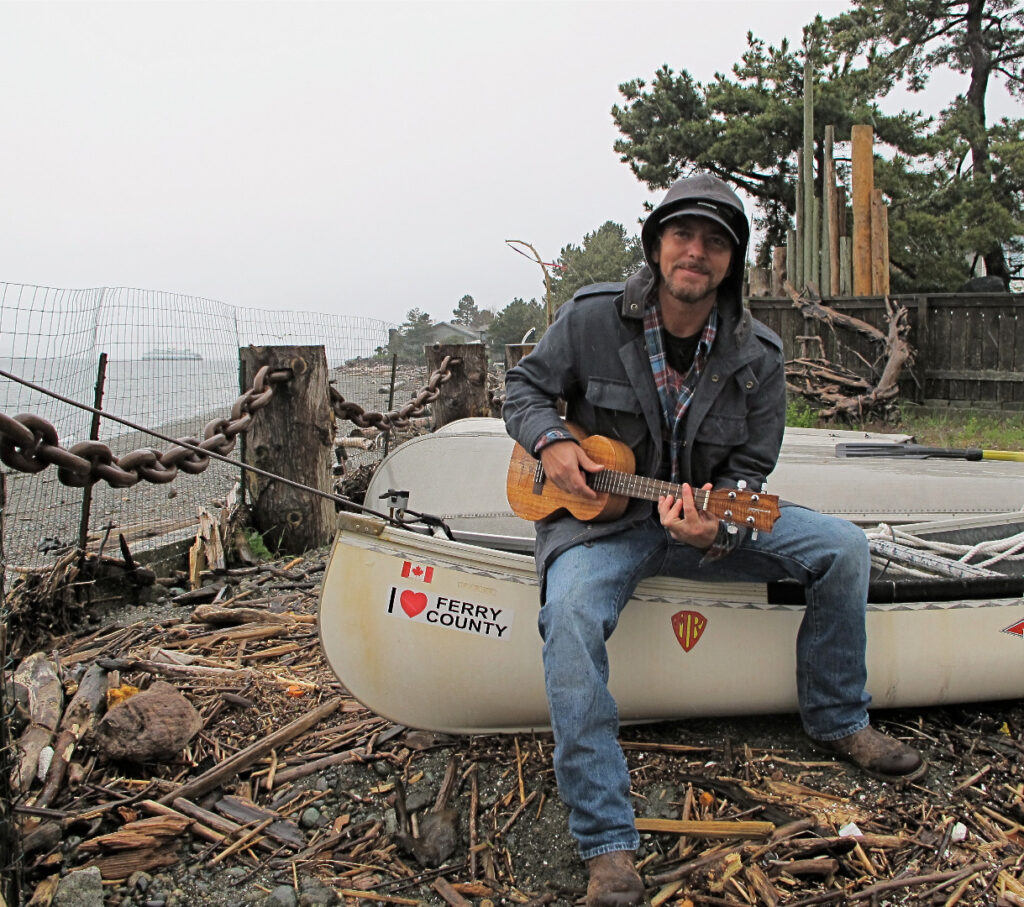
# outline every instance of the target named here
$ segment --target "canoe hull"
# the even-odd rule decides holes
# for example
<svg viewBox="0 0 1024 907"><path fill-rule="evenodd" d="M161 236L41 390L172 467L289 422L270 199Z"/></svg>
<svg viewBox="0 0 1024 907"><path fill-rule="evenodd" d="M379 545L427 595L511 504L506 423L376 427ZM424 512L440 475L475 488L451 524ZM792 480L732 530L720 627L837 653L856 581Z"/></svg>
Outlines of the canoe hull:
<svg viewBox="0 0 1024 907"><path fill-rule="evenodd" d="M319 631L328 663L353 696L378 714L405 725L449 733L489 733L548 728L538 629L538 591L532 558L387 528L378 520L342 515L321 594ZM795 640L803 608L768 604L765 586L753 584L705 584L658 577L642 582L609 643L610 685L624 722L796 711ZM1020 598L871 607L868 616L868 686L875 707L911 707L1024 696L1024 604Z"/></svg>
<svg viewBox="0 0 1024 907"><path fill-rule="evenodd" d="M837 430L787 428L778 465L769 478L769 492L788 500L868 526L986 516L1024 508L1024 463L991 461L976 462L898 458L836 458L836 443L863 440L894 442L907 439L907 435L879 434ZM534 526L512 514L506 497L505 480L513 445L500 419L472 418L449 423L434 433L417 437L395 449L378 467L367 490L366 501L374 507L389 488L409 491L409 508L442 517L458 539L508 550L533 551Z"/></svg>

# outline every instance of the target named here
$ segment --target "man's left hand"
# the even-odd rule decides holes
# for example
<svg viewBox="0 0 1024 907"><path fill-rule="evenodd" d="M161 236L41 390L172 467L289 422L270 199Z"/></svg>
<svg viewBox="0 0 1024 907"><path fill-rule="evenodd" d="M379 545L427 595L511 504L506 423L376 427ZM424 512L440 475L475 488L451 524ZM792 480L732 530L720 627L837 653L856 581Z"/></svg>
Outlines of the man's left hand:
<svg viewBox="0 0 1024 907"><path fill-rule="evenodd" d="M675 540L692 546L701 550L707 550L712 545L717 535L719 519L713 515L696 507L692 487L684 483L680 497L664 496L658 500L658 510L661 523ZM710 490L713 486L709 483L704 485L702 490Z"/></svg>

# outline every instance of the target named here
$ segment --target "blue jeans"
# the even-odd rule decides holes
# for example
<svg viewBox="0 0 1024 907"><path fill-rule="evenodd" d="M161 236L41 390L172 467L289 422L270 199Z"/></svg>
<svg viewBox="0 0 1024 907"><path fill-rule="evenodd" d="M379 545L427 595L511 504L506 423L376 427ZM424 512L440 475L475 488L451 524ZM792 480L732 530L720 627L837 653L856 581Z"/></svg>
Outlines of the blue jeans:
<svg viewBox="0 0 1024 907"><path fill-rule="evenodd" d="M700 565L704 552L673 540L655 518L631 530L571 548L557 557L547 569L545 600L539 616L547 697L555 742L554 764L560 796L570 809L569 825L584 860L616 850L635 850L639 844L630 797L627 765L618 741L618 710L607 686L609 668L605 644L639 581L649 576L664 575L708 581L768 581L793 578L804 586L807 604L796 641L797 680L800 714L805 731L815 739L832 741L868 726L865 659L866 647L865 615L870 562L865 534L850 522L800 507L786 505L771 532L747 539L728 556Z"/></svg>

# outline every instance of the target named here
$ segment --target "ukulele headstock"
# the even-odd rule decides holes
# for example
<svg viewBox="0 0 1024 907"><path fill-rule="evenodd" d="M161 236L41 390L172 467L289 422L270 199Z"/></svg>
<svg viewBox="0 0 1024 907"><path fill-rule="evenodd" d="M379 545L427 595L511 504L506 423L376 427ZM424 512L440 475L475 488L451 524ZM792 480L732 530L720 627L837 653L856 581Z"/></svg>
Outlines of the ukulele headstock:
<svg viewBox="0 0 1024 907"><path fill-rule="evenodd" d="M777 496L744 488L737 487L733 489L716 489L709 492L704 508L719 518L729 523L756 531L770 532L780 514Z"/></svg>

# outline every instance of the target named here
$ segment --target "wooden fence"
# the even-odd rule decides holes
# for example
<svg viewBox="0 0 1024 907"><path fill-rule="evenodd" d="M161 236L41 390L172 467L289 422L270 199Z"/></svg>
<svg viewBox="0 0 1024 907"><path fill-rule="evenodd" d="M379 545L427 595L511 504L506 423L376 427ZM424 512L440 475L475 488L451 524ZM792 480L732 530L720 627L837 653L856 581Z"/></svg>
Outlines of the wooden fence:
<svg viewBox="0 0 1024 907"><path fill-rule="evenodd" d="M916 358L901 380L901 399L928 406L971 406L988 410L1024 410L1024 294L926 294L889 297L908 309L911 329L908 339ZM822 357L875 381L884 365L884 350L867 338L845 330L838 334L821 322L805 318L789 299L752 297L747 301L752 314L782 337L786 359ZM886 332L886 304L883 297L834 298L824 300L825 304L844 314L856 317Z"/></svg>

